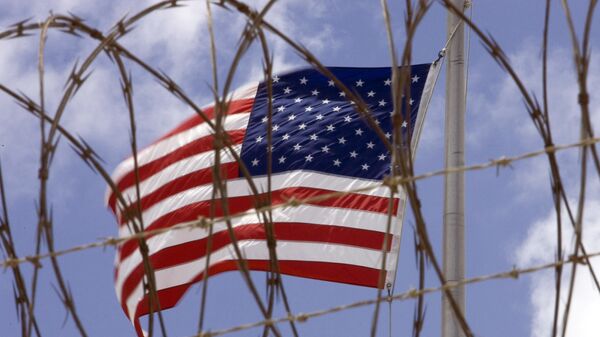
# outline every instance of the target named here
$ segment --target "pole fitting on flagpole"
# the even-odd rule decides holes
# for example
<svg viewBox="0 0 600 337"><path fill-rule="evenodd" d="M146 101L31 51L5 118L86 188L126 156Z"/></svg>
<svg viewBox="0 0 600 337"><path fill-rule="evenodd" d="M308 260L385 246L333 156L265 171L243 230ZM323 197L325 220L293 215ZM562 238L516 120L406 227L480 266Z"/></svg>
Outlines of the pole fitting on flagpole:
<svg viewBox="0 0 600 337"><path fill-rule="evenodd" d="M438 55L437 59L432 63L436 64L443 58L445 57L446 53L446 48L442 48L438 53Z"/></svg>
<svg viewBox="0 0 600 337"><path fill-rule="evenodd" d="M436 65L441 59L445 57L447 49L450 45L450 44L454 37L458 29L462 22L460 21L456 23L456 24L450 33L444 46L439 52L438 54L438 58L432 63Z"/></svg>
<svg viewBox="0 0 600 337"><path fill-rule="evenodd" d="M464 5L464 9L467 9L471 7L472 5L472 0L465 0Z"/></svg>

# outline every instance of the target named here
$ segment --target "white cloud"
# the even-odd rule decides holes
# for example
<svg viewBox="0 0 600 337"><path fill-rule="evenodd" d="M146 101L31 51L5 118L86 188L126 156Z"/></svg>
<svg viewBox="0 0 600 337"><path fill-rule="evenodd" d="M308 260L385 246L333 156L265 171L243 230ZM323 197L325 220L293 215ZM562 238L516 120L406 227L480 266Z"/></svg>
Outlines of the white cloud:
<svg viewBox="0 0 600 337"><path fill-rule="evenodd" d="M503 73L497 82L488 79L474 80L471 85L469 112L473 127L468 130L468 146L476 152L490 156L490 149L493 156L498 157L503 155L512 156L527 152L541 149L544 145L527 113L522 96L513 80ZM549 107L553 139L555 144L565 144L578 142L580 138L581 112L577 99L579 91L573 67L572 55L569 49L554 49L549 52L548 65L548 89ZM519 173L513 183L519 194L516 196L523 201L531 201L532 197L548 193L549 169L546 157L542 157L518 163ZM541 104L542 100L542 66L539 48L534 48L532 43L525 43L518 51L509 55L511 63L529 92L533 92ZM592 121L597 136L600 126L600 105L592 92L600 83L600 58L592 57L588 81L589 88L592 98L590 106ZM557 154L560 160L561 172L569 188L572 184L569 178L576 175L578 168L579 153L576 149ZM475 68L473 72L481 71Z"/></svg>
<svg viewBox="0 0 600 337"><path fill-rule="evenodd" d="M152 66L163 71L179 83L200 107L211 100L208 89L211 82L205 2L186 2L184 7L163 10L150 14L135 25L133 31L119 42ZM90 69L91 75L69 104L61 123L76 135L82 135L110 164L123 157L129 150L129 120L120 90L119 77L115 66L102 53ZM35 198L37 185L23 184L23 180L37 184L36 180L23 177L36 177L39 140L38 122L13 103L11 99L3 95L0 100L3 110L0 119L4 129L1 136L3 161L10 191L20 191L14 197ZM133 75L134 99L137 118L139 145L143 146L191 114L191 110L158 85L154 79L141 71L139 67L125 60ZM30 3L10 2L0 17L0 24L6 26L22 18L33 17L33 21L43 20L52 12L56 14L73 13L85 19L87 23L105 32L125 14L133 15L149 4L114 1L107 2L64 0ZM53 114L63 91L63 86L76 60L82 61L98 43L86 37L78 39L56 31L50 31L46 49L46 84L47 110ZM0 42L0 83L22 92L38 101L37 47L39 40L38 32L34 32L32 37ZM318 18L324 15L324 4L315 0L305 1L295 0L275 4L266 18L276 26L316 52L335 47L331 40L332 29L326 25L310 26L294 20L294 12L305 9L310 15ZM219 73L222 81L246 20L243 15L213 6L219 57ZM271 50L274 54L275 70L281 72L304 63L279 37L268 35ZM256 47L244 59L238 77L241 82L262 79L262 55ZM76 157L60 155L54 164L53 179L62 180L74 163L66 162ZM265 1L249 2L260 7ZM71 151L66 147L61 147L58 151Z"/></svg>
<svg viewBox="0 0 600 337"><path fill-rule="evenodd" d="M587 266L578 265L577 276L572 306L569 317L567 336L578 337L597 336L600 329L600 322L597 318L597 314L600 310L600 297L591 277ZM547 216L534 224L517 252L517 260L520 266L528 266L551 262L556 253L556 216L554 212L550 212ZM531 337L550 336L552 327L555 290L554 279L554 270L537 273L531 276L531 288L530 301L532 308ZM600 200L594 200L587 203L584 221L584 244L589 253L600 251ZM569 255L573 250L574 236L566 217L563 212L565 256ZM566 304L571 265L564 267L563 282L561 293L561 318ZM600 268L600 260L596 258L591 260L592 265L597 273Z"/></svg>
<svg viewBox="0 0 600 337"><path fill-rule="evenodd" d="M123 44L133 52L152 65L164 70L177 81L197 79L203 75L207 74L206 70L210 69L209 52L207 47L209 39L207 33L205 3L201 2L189 2L184 6L157 11L141 20L129 34L123 38ZM115 17L124 11L115 11Z"/></svg>
<svg viewBox="0 0 600 337"><path fill-rule="evenodd" d="M469 112L473 128L468 130L467 145L476 156L486 156L483 160L504 155L509 156L540 149L544 146L527 113L522 98L513 80L503 73L498 73L496 82L489 77L472 79L469 97ZM580 141L581 114L577 99L579 90L574 71L571 51L567 48L550 50L548 62L548 93L553 137L555 144L565 144ZM514 164L515 174L508 188L513 191L519 206L531 205L529 216L535 216L535 209L552 207L548 161L546 155ZM600 310L600 297L592 282L587 267L579 265L567 336L576 337L597 336L600 326L597 315ZM552 210L537 219L510 259L522 267L552 262L556 254L556 213ZM530 282L531 337L550 336L552 328L555 286L553 270L533 274L527 278ZM542 101L542 67L540 50L531 43L524 44L508 57L529 91ZM589 174L588 191L590 198L586 205L584 223L584 243L589 253L600 251L600 202L595 170ZM580 152L574 149L557 153L557 157L567 194L571 200L576 200L579 187ZM600 127L600 104L593 93L600 83L600 59L594 56L591 61L588 83L592 100L590 106L596 136ZM564 252L566 257L573 252L573 232L563 209ZM562 314L567 298L570 265L564 269L562 291L560 301ZM595 269L600 271L600 259L592 261ZM474 74L484 69L471 69ZM572 206L577 204L571 201Z"/></svg>
<svg viewBox="0 0 600 337"><path fill-rule="evenodd" d="M265 18L270 23L292 39L308 49L317 57L321 54L327 52L333 52L340 46L333 37L334 33L331 25L324 23L315 25L316 19L322 19L326 14L326 5L324 2L315 0L293 0L278 3L271 8ZM295 67L308 66L287 43L273 34L268 33L267 38L271 51L274 55L274 71L282 73ZM263 77L262 65L256 62L249 73L248 81ZM267 1L249 1L248 3L258 9L262 8ZM299 12L305 13L304 20L295 20ZM302 23L311 21L311 25L304 24Z"/></svg>
<svg viewBox="0 0 600 337"><path fill-rule="evenodd" d="M538 139L538 134L529 120L522 96L512 78L504 74L497 85L488 78L477 80L470 85L475 94L470 96L472 105L471 111L475 117L489 120L487 127L479 128L473 131L473 143L479 143L483 137L494 137L497 133L490 135L489 130L500 126L503 130L513 132L525 142L529 143ZM579 90L574 72L572 55L570 49L552 49L549 54L548 63L548 93L553 135L557 142L573 142L579 139L579 127L580 113L577 96ZM542 64L539 49L532 47L532 43L526 43L517 52L509 55L509 59L516 72L520 77L528 91L533 93L542 103ZM600 59L593 57L591 61L589 77L588 81L590 90L600 83ZM525 118L529 123L516 124L515 120L522 120ZM600 122L600 117L592 113L596 123ZM599 108L596 103L595 112ZM475 73L480 70L474 69Z"/></svg>

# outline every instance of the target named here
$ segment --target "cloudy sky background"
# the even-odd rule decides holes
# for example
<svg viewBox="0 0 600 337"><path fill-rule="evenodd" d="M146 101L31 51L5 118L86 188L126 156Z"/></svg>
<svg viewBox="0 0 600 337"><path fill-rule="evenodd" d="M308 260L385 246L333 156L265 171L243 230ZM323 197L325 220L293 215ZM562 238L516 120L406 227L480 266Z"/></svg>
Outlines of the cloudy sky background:
<svg viewBox="0 0 600 337"><path fill-rule="evenodd" d="M545 156L513 164L511 168L467 173L467 276L474 276L552 261L555 254L555 218L549 186L549 170ZM267 19L313 51L325 64L333 66L386 66L390 65L379 1L307 0L281 1L267 14ZM470 58L467 124L467 163L472 164L540 149L542 145L513 82L502 73L472 34ZM157 12L144 19L120 42L148 63L166 72L200 105L210 103L211 70L204 1L196 1L186 7ZM475 333L481 336L548 336L551 325L554 290L553 270L514 280L493 281L468 287L467 317ZM116 224L103 203L105 184L79 160L65 141L61 141L50 175L50 199L53 207L57 250L116 235ZM0 94L0 156L7 186L10 218L19 256L34 253L39 133L38 122L9 98ZM129 153L128 117L119 87L119 79L115 66L102 54L93 65L93 73L66 109L63 125L88 141L105 161L108 172ZM83 322L91 336L132 336L134 332L117 302L112 283L113 248L84 251L59 258L72 291ZM474 1L474 20L499 41L530 90L541 96L541 41L544 1ZM555 143L575 143L579 138L579 113L571 50L562 9L556 2L552 8L549 61L550 105ZM133 14L152 2L63 0L29 2L6 0L1 1L0 26L5 27L24 18L43 21L51 9L55 13L72 12L86 19L87 23L105 32L126 13ZM129 62L132 74L140 144L147 144L190 114L190 110L162 89L158 83ZM215 330L261 318L238 273L231 272L209 279L208 328ZM54 111L74 62L86 58L98 42L50 31L47 44L46 65L47 106ZM38 99L37 50L39 35L0 42L0 83ZM308 312L375 296L373 289L284 277L294 312ZM443 105L444 79L442 73L432 102L417 156L416 173L443 168ZM41 274L36 314L46 336L77 336L53 288L54 280L47 260ZM598 336L600 325L594 314L600 312L600 302L585 268L580 267L568 336ZM315 319L299 325L301 336L351 336L368 334L372 310L368 307ZM419 29L413 52L414 63L431 62L445 42L445 12L436 2ZM220 78L224 79L245 21L241 15L214 8ZM424 212L440 260L443 178L435 178L417 183ZM175 337L195 334L200 295L198 286L190 291L179 307L165 312L167 327ZM596 174L589 179L584 228L586 249L591 252L600 251L600 188ZM399 293L417 285L412 242L412 216L406 218L396 289ZM20 330L12 299L12 275L8 270L0 275L0 330L7 336L19 335ZM578 192L579 152L572 150L558 154L569 197L575 202ZM598 46L599 27L593 26L590 77L592 117L596 126L600 123L600 105L593 89L600 87L600 59L593 53ZM303 65L302 60L280 40L269 36L278 72ZM261 78L260 51L255 47L245 58L235 80L235 86ZM394 335L408 335L415 303L394 303L392 310ZM427 296L427 315L423 336L439 335L439 294ZM397 43L402 46L403 1L390 1ZM579 32L583 21L584 1L572 1ZM388 311L384 308L378 335L387 336ZM434 273L428 273L428 286L438 286ZM570 233L564 241L568 251L573 249ZM257 330L232 335L236 336L258 335ZM261 285L265 275L256 273L256 282ZM27 276L32 267L23 266Z"/></svg>

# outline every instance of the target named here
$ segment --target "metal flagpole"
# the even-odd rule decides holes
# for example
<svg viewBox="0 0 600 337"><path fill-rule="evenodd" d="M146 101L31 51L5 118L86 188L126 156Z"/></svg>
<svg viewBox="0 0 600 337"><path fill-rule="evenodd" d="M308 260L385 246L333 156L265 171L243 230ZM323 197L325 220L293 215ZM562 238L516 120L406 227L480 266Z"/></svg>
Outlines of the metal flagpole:
<svg viewBox="0 0 600 337"><path fill-rule="evenodd" d="M445 121L445 167L450 168L464 166L464 133L465 127L466 93L464 24L460 24L460 18L449 11L447 21L447 33L449 39L456 28L446 55L447 61ZM445 183L443 245L443 271L447 282L459 281L464 279L465 266L464 261L465 252L464 237L464 172L446 174ZM442 337L459 337L464 336L448 300L443 296L442 301ZM451 292L463 314L465 310L465 297L464 286L452 288ZM464 9L465 0L451 0L455 7Z"/></svg>

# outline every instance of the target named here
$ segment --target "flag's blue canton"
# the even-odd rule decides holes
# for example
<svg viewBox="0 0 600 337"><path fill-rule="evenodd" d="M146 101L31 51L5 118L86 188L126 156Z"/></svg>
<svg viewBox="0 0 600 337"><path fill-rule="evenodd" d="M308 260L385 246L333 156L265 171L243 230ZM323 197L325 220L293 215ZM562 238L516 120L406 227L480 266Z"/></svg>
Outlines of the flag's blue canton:
<svg viewBox="0 0 600 337"><path fill-rule="evenodd" d="M390 172L391 156L377 135L360 116L352 104L332 81L313 69L307 69L279 76L273 75L272 155L272 173L302 169L370 179L380 179ZM371 110L374 118L390 141L392 132L391 115L393 108L391 93L391 68L329 68L346 86L359 94ZM267 113L268 103L265 83L261 83L258 89L241 151L241 158L253 176L267 175ZM429 68L429 64L411 66L411 82L410 120L403 125L403 131L413 134L411 128L415 125L418 108Z"/></svg>

